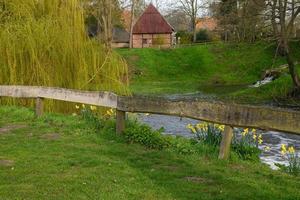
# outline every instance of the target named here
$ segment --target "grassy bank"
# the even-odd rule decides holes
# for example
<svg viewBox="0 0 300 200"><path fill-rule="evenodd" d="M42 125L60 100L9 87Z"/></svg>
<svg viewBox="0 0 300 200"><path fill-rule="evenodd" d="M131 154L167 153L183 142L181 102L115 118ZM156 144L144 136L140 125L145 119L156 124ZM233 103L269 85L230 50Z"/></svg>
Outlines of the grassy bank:
<svg viewBox="0 0 300 200"><path fill-rule="evenodd" d="M249 98L261 100L268 100L282 97L288 93L291 88L292 84L288 75L284 75L279 79L267 86L249 89L248 86L260 80L265 70L277 67L286 63L285 59L281 57L274 58L274 54L276 50L275 44L270 43L242 44L221 44L205 45L164 50L154 49L122 49L117 51L128 61L130 67L131 81L131 88L134 93L151 94L171 94L201 92L208 94L215 94L219 96L237 98ZM300 53L300 47L298 43L293 43L292 47L295 59L298 60Z"/></svg>
<svg viewBox="0 0 300 200"><path fill-rule="evenodd" d="M136 144L128 144L123 137L114 135L114 122L108 122L101 131L96 131L88 124L78 116L65 116L54 114L48 114L39 119L35 119L32 111L24 108L6 107L0 107L0 199L267 199L300 199L300 193L298 189L300 185L300 179L272 170L263 164L234 160L226 162L217 160L216 156L210 156L198 154L190 155L182 155L175 152L163 150L152 150Z"/></svg>

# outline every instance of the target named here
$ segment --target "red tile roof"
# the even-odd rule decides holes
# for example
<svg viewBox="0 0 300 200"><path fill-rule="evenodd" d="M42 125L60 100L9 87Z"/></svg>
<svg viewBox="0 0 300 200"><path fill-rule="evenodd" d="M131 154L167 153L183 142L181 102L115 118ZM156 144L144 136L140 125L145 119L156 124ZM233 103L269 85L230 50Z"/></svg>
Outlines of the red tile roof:
<svg viewBox="0 0 300 200"><path fill-rule="evenodd" d="M159 12L153 5L154 4L150 4L141 16L136 23L133 28L133 34L153 34L158 33L156 34L163 33L172 33L174 30L171 26L164 18Z"/></svg>

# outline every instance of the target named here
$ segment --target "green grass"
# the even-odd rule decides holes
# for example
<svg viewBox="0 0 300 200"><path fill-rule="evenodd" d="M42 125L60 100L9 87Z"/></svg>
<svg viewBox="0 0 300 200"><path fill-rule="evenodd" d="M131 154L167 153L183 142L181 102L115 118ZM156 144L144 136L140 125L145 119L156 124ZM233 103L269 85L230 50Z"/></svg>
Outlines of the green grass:
<svg viewBox="0 0 300 200"><path fill-rule="evenodd" d="M133 93L142 94L175 94L201 92L208 94L215 94L222 97L243 98L253 98L259 100L268 100L285 95L292 87L291 81L284 76L269 86L253 89L248 89L248 86L261 79L262 75L266 69L275 68L286 63L285 59L281 57L274 58L276 46L272 43L267 43L262 42L254 44L225 44L221 43L217 44L196 46L172 49L123 49L117 50L127 61L130 67L131 81L131 89ZM298 60L300 53L300 47L298 43L292 43L292 47L295 59ZM270 92L269 88L276 88ZM286 93L281 93L284 88Z"/></svg>
<svg viewBox="0 0 300 200"><path fill-rule="evenodd" d="M127 199L259 199L300 199L300 179L277 171L273 171L263 164L236 160L226 161L219 161L214 156L188 155L182 155L169 151L151 150L136 144L127 144L122 137L114 135L114 128L113 124L108 123L102 131L96 133L87 123L77 116L66 116L55 114L48 114L37 120L30 109L1 106L0 111L0 127L4 127L9 124L24 124L28 126L0 134L0 160L10 160L15 162L12 166L6 166L0 165L0 199ZM45 134L54 134L59 134L59 138L55 140L45 138Z"/></svg>

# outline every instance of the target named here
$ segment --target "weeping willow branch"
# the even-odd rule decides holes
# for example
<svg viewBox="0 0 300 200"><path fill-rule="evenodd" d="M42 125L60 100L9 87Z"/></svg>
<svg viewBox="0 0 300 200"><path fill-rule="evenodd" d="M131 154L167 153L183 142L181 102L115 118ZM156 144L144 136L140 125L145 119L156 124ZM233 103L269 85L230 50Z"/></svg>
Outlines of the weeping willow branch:
<svg viewBox="0 0 300 200"><path fill-rule="evenodd" d="M109 90L121 94L128 94L127 87L127 66L125 62L117 55L113 53L107 52L107 48L103 45L99 44L99 41L93 40L87 37L84 22L84 11L79 0L66 1L64 0L44 0L40 1L32 0L0 0L0 65L1 69L0 78L0 84L5 84L52 86L79 89L84 85L85 89L94 90ZM49 111L56 110L68 110L71 108L58 102L48 102L47 106ZM1 103L16 103L12 100L1 100ZM20 102L26 105L31 104L31 102Z"/></svg>

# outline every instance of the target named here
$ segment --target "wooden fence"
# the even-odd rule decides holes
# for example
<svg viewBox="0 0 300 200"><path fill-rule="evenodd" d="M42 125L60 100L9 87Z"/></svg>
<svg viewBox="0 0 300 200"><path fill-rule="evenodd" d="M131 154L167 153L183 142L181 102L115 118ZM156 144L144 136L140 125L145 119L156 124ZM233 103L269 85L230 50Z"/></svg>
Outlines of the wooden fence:
<svg viewBox="0 0 300 200"><path fill-rule="evenodd" d="M233 134L233 127L253 128L267 130L281 131L296 134L300 134L300 111L295 111L286 109L263 106L254 106L244 105L197 99L172 99L152 97L132 97L118 96L109 92L95 92L56 88L43 87L23 86L0 86L0 97L27 98L36 98L36 112L37 116L43 115L43 98L50 99L107 107L116 109L116 129L117 133L122 133L125 129L125 116L127 112L150 113L186 117L204 121L226 125L221 144L219 158L222 159L227 159L229 155L231 141Z"/></svg>

